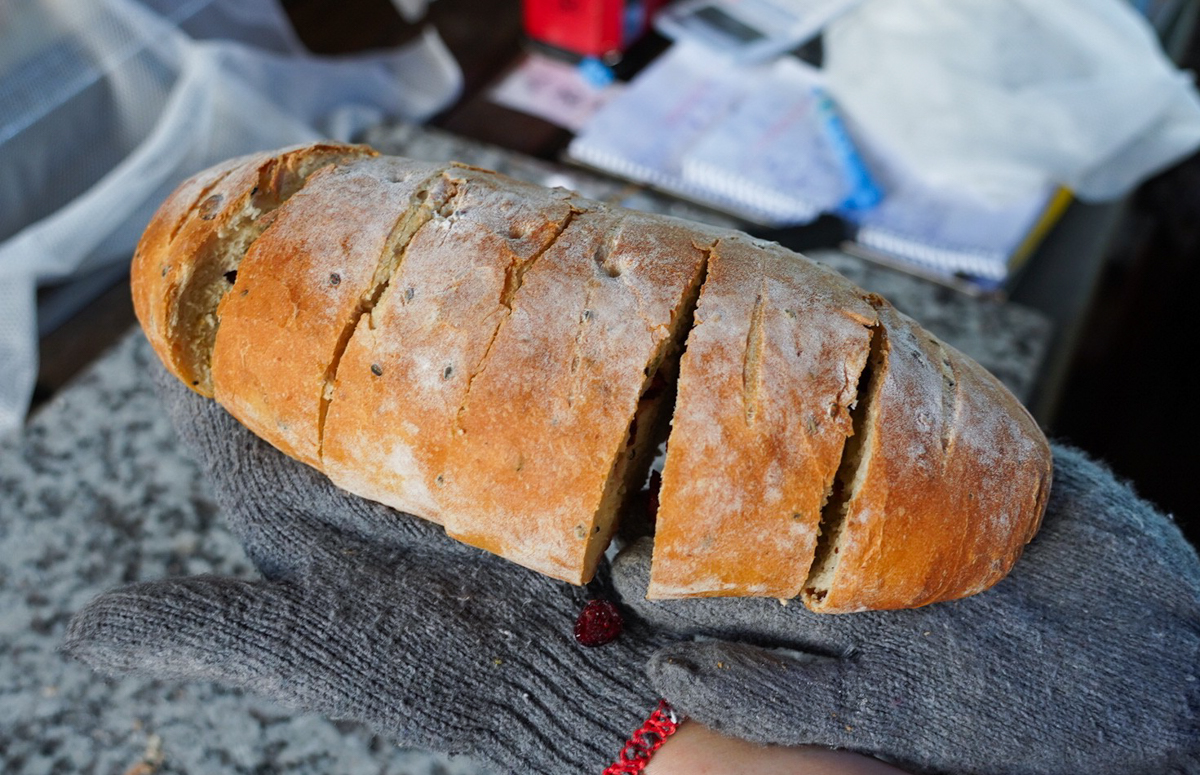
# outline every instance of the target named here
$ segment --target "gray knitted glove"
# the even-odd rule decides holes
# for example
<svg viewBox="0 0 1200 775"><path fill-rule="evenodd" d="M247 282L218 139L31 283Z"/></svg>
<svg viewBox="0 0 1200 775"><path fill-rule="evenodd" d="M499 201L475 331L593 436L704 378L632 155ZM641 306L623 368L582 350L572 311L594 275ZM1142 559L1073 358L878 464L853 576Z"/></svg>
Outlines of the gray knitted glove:
<svg viewBox="0 0 1200 775"><path fill-rule="evenodd" d="M649 547L637 546L618 558L613 569L619 591L647 619L672 632L720 637L665 646L651 661L649 671L656 688L683 713L730 735L763 743L824 745L881 755L916 773L1078 775L1200 772L1200 562L1175 525L1077 450L1055 448L1055 478L1043 527L1009 577L977 597L906 611L814 616L796 601L786 607L773 600L693 600L647 603Z"/></svg>
<svg viewBox="0 0 1200 775"><path fill-rule="evenodd" d="M214 681L255 691L294 708L363 722L403 745L466 755L498 772L595 775L614 760L626 740L658 702L643 668L659 641L636 622L627 621L624 633L610 644L589 649L576 643L572 629L585 602L605 590L575 588L450 540L437 526L340 492L319 474L268 447L214 405L166 378L159 385L177 428L207 470L223 511L265 579L257 583L210 576L142 583L102 595L74 617L67 634L66 650L106 673L137 672L170 679Z"/></svg>

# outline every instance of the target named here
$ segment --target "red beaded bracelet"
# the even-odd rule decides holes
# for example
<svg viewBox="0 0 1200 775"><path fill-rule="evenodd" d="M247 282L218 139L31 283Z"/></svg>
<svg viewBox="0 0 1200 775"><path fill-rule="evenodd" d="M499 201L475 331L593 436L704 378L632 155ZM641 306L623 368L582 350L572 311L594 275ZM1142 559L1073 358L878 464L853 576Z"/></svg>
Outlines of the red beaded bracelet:
<svg viewBox="0 0 1200 775"><path fill-rule="evenodd" d="M629 739L621 751L617 761L610 765L603 771L602 775L634 775L643 771L653 755L672 734L677 730L680 720L673 708L664 700L660 700L657 708L642 725Z"/></svg>

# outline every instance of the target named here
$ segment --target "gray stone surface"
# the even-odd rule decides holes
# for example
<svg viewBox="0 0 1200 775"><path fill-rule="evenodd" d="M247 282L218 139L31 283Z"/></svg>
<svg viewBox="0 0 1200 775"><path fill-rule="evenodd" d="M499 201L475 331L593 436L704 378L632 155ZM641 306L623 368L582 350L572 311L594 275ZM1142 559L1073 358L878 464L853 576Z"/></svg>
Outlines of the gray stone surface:
<svg viewBox="0 0 1200 775"><path fill-rule="evenodd" d="M288 712L269 702L211 685L173 684L130 678L107 680L63 658L57 650L70 615L97 593L129 582L201 572L248 576L254 571L226 529L195 466L183 454L149 384L145 366L153 355L140 333L133 333L52 401L30 423L22 435L0 440L0 773L34 773L389 773L397 775L477 775L470 763L399 749L356 726ZM970 354L1003 379L1019 397L1026 397L1041 362L1050 328L1043 317L1014 305L979 301L943 287L836 252L814 255L868 289L879 292L954 346ZM454 158L541 182L574 188L589 197L729 225L727 219L589 174L515 156L439 133L407 127L381 129L368 139L383 150L431 159Z"/></svg>

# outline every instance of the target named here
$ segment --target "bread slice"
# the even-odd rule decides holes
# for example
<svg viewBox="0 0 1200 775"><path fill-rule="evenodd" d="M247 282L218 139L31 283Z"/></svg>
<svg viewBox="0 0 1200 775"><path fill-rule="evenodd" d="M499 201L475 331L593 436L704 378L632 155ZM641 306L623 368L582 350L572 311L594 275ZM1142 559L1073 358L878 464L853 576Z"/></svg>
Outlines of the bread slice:
<svg viewBox="0 0 1200 775"><path fill-rule="evenodd" d="M1005 575L1039 527L1050 484L1049 446L1032 418L1000 382L973 361L935 338L879 297L869 297L879 316L870 368L859 406L858 433L839 476L841 496L829 507L821 550L805 587L804 601L812 610L824 613L911 607L971 595L989 587Z"/></svg>
<svg viewBox="0 0 1200 775"><path fill-rule="evenodd" d="M132 286L134 308L139 317L145 316L143 322L147 335L152 338L160 336L164 327L157 317L166 308L162 306L163 297L168 295L180 268L171 262L171 248L181 230L201 203L206 203L205 214L224 199L210 197L213 189L235 169L251 161L252 156L242 156L200 171L180 184L159 207L142 234L132 260L131 273L135 280ZM266 158L265 154L259 154L258 158Z"/></svg>
<svg viewBox="0 0 1200 775"><path fill-rule="evenodd" d="M360 318L338 366L324 428L322 467L335 483L352 492L439 523L443 513L433 492L440 460L457 430L458 411L469 388L469 375L484 358L497 327L510 311L508 305L524 274L575 215L570 193L517 182L477 169L456 165L445 173L452 191L428 223L415 232L393 277L371 312Z"/></svg>
<svg viewBox="0 0 1200 775"><path fill-rule="evenodd" d="M814 553L822 508L828 498L851 425L850 408L855 401L857 381L867 359L875 312L852 285L836 275L773 244L733 235L716 243L682 362L678 393L664 467L648 597L655 598L732 595L790 598L802 591Z"/></svg>
<svg viewBox="0 0 1200 775"><path fill-rule="evenodd" d="M693 226L674 221L598 208L578 215L526 275L484 358L473 369L441 475L447 534L546 574L577 584L589 581L613 533L626 496L644 480L655 448L654 432L665 395L661 372L673 372L672 358L685 334L706 265L708 246Z"/></svg>
<svg viewBox="0 0 1200 775"><path fill-rule="evenodd" d="M348 159L375 154L365 147L322 143L243 157L203 172L181 187L156 214L137 248L131 272L135 311L147 336L170 372L198 392L211 398L210 356L218 323L216 311L220 300L232 286L240 262L250 245L270 223L270 214L302 186L309 175L324 166Z"/></svg>
<svg viewBox="0 0 1200 775"><path fill-rule="evenodd" d="M440 175L446 167L386 157L368 157L313 173L304 188L278 209L272 227L256 240L238 267L235 284L217 309L221 322L211 360L215 398L239 421L284 452L311 465L320 466L322 426L339 359L360 317L368 312L385 289L413 233L429 220L449 191L448 181ZM326 217L333 206L338 208L338 218Z"/></svg>
<svg viewBox="0 0 1200 775"><path fill-rule="evenodd" d="M191 296L196 258L189 252L192 242L203 241L203 234L211 231L213 213L229 198L228 184L221 190L215 190L234 170L247 166L256 166L271 158L269 154L256 154L236 158L202 171L183 182L162 204L151 219L140 239L131 263L131 291L135 313L147 337L169 370L178 378L196 390L200 383L186 377L208 365L196 363L186 336L191 327L179 324L179 296ZM190 224L188 245L178 244L180 233Z"/></svg>

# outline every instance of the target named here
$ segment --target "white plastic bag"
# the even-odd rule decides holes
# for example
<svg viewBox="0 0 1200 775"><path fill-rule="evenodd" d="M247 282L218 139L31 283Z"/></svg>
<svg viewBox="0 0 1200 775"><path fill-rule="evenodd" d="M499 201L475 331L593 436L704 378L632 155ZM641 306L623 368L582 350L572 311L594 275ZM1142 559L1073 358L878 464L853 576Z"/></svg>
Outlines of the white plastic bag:
<svg viewBox="0 0 1200 775"><path fill-rule="evenodd" d="M461 88L461 72L433 30L399 50L352 57L317 57L305 54L275 0L201 0L184 4L155 0L7 0L0 13L0 432L17 427L23 418L37 373L35 295L38 284L130 258L138 236L156 207L183 178L218 161L248 152L325 137L343 139L387 117L423 120L448 104Z"/></svg>
<svg viewBox="0 0 1200 775"><path fill-rule="evenodd" d="M1004 202L1056 184L1068 187L1082 200L1106 200L1121 196L1145 178L1200 146L1200 103L1191 76L1177 71L1163 53L1150 25L1123 0L870 0L832 24L825 36L825 70L836 101L872 143L894 154L932 186L968 190L991 201Z"/></svg>

